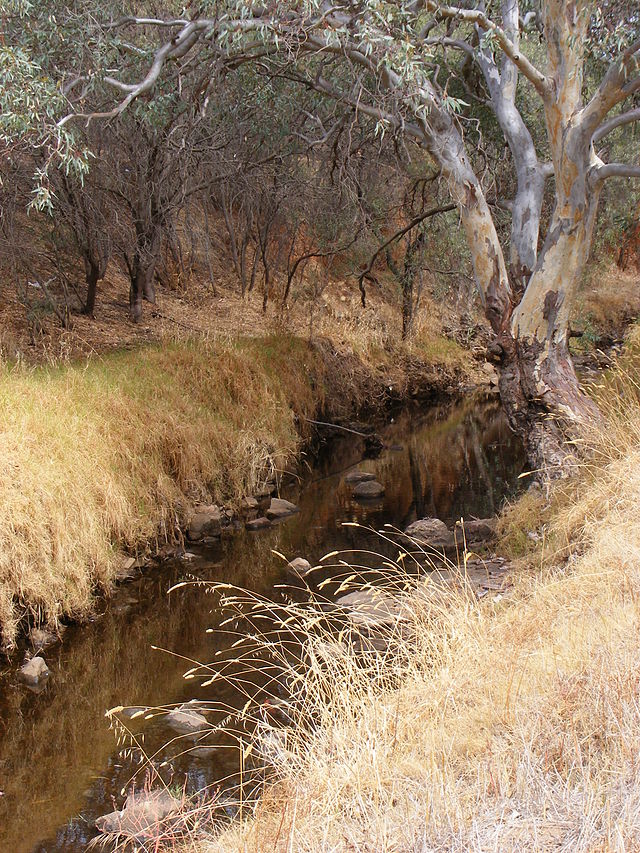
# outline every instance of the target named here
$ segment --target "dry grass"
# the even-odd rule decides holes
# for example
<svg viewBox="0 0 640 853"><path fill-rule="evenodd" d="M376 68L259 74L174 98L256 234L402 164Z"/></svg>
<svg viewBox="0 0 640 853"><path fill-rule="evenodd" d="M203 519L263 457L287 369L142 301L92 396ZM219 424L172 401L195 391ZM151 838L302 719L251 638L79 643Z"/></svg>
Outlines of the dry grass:
<svg viewBox="0 0 640 853"><path fill-rule="evenodd" d="M240 851L404 851L634 851L640 849L640 568L640 393L630 370L624 380L619 373L600 389L608 426L593 442L591 461L577 480L552 495L546 528L542 531L544 496L528 496L525 518L542 538L507 594L477 601L464 587L427 595L433 584L407 595L413 581L397 565L385 592L403 600L407 622L387 630L388 652L364 655L342 634L322 629L324 617L315 607L291 604L282 615L270 609L280 641L286 629L304 637L302 651L293 656L270 636L262 638L263 659L277 662L279 691L286 683L292 726L257 730L256 752L271 744L268 757L275 779L250 815L214 840L190 845L200 853ZM248 602L255 612L270 608L266 602ZM519 522L514 509L510 524Z"/></svg>
<svg viewBox="0 0 640 853"><path fill-rule="evenodd" d="M156 536L170 539L191 502L201 499L237 499L296 452L301 436L296 416L312 416L322 395L312 384L323 373L317 356L300 340L287 337L236 341L167 342L64 367L29 369L5 366L0 373L0 618L5 646L13 642L19 620L28 610L49 623L64 615L86 613L96 586L106 589L121 562L120 547L135 551Z"/></svg>
<svg viewBox="0 0 640 853"><path fill-rule="evenodd" d="M92 322L80 317L65 339L53 340L36 351L42 366L26 366L23 351L10 362L4 333L0 340L0 645L13 645L20 620L30 613L37 621L54 622L63 615L80 616L88 611L95 588L107 590L121 561L119 550L140 550L152 537L170 538L194 500L236 500L295 453L307 427L304 420L320 411L330 418L352 417L365 406L374 411L387 403L391 388L396 399L406 393L410 383L427 391L446 386L470 370L470 357L456 345L416 360L393 332L394 312L378 314L375 307L360 315L336 292L317 317L312 344L307 341L304 321L280 314L265 318L253 307L228 294L216 300L202 290L189 305L166 293L148 329L121 325L124 300L100 304L105 316ZM80 361L69 358L77 352L94 352Z"/></svg>
<svg viewBox="0 0 640 853"><path fill-rule="evenodd" d="M631 267L626 270L619 269L607 255L597 263L590 266L576 303L573 322L578 329L585 331L584 346L592 342L594 337L615 340L622 338L625 328L640 315L640 295L638 289L638 272Z"/></svg>

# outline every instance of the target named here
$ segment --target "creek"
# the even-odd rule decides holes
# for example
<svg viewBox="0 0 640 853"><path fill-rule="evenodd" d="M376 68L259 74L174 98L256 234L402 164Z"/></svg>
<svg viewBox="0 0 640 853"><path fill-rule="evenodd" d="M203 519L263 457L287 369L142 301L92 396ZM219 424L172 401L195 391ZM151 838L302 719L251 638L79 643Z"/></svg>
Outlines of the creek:
<svg viewBox="0 0 640 853"><path fill-rule="evenodd" d="M188 562L176 560L145 570L139 578L120 587L110 600L102 602L93 623L66 628L63 642L43 652L52 673L41 693L32 693L17 680L15 665L0 673L0 850L15 853L80 853L95 834L93 820L123 803L120 793L135 769L130 748L117 740L104 713L115 705L152 707L214 697L183 678L191 660L211 661L221 640L206 631L221 622L214 598L201 587L187 586L166 593L179 580L225 581L266 594L285 578L283 561L273 553L275 549L291 559L299 555L314 563L329 551L376 547L373 531L388 523L402 529L414 519L432 515L452 524L459 518L490 517L520 488L524 456L520 441L509 431L497 399L477 396L452 405L402 411L380 431L386 447L378 458L363 460L364 442L357 435L333 433L315 459L301 465L299 481L287 487L284 496L298 503L301 512L269 530L228 534L214 547L189 547L195 557ZM184 743L172 744L169 731L160 717L136 722L136 731L144 735L145 749L170 768L172 784L194 792L234 773L238 762L233 750L184 752ZM369 505L354 503L343 475L354 466L373 472L386 489L385 498ZM344 522L359 522L363 527L343 526Z"/></svg>

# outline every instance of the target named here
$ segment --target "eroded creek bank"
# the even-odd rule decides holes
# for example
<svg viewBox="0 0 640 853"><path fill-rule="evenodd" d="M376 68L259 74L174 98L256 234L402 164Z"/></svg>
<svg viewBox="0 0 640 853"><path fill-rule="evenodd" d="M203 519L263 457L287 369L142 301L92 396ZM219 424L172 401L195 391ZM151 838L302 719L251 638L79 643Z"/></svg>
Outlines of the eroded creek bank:
<svg viewBox="0 0 640 853"><path fill-rule="evenodd" d="M285 578L283 562L272 551L316 561L329 551L355 549L383 550L376 534L342 524L355 521L377 530L387 523L401 529L419 517L434 516L452 525L456 519L495 515L504 499L515 494L524 461L520 443L507 427L497 399L477 397L452 406L435 407L426 412L406 410L380 431L386 447L378 458L363 461L364 441L360 436L332 434L315 460L301 466L300 477L282 495L298 504L301 511L273 528L255 532L238 531L212 546L188 546L194 557L170 562L121 587L92 625L67 628L63 643L44 651L51 675L40 694L32 693L20 683L13 668L0 674L0 849L22 853L84 850L95 833L94 820L122 803L121 791L137 767L128 743L119 745L103 714L114 705L150 707L185 702L193 698L221 700L221 688L216 685L210 694L182 677L191 660L211 661L221 643L220 635L205 633L222 620L214 597L201 588L186 586L168 595L167 590L181 579L222 580L268 594ZM170 774L171 784L193 792L235 773L238 760L233 750L186 751L159 717L135 724L148 754ZM373 473L386 490L383 499L358 504L344 476L355 466Z"/></svg>

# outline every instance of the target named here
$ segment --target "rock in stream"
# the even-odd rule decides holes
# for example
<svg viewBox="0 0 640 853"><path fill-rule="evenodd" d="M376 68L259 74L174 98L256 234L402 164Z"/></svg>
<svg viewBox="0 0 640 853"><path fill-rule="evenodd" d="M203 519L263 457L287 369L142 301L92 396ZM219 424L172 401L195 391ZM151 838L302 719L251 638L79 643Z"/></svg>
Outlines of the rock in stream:
<svg viewBox="0 0 640 853"><path fill-rule="evenodd" d="M180 806L180 801L165 790L146 792L142 791L130 794L127 798L123 809L101 816L95 821L95 825L99 832L106 834L123 835L140 840L158 834L159 825L169 817L178 813Z"/></svg>

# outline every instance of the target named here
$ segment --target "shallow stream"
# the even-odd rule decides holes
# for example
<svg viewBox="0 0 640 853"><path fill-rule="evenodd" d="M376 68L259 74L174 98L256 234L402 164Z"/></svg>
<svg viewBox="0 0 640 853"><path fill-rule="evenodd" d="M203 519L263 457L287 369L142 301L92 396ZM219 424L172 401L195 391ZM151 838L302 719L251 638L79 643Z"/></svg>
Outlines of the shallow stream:
<svg viewBox="0 0 640 853"><path fill-rule="evenodd" d="M121 803L120 791L130 778L134 767L126 744L119 744L103 713L112 706L156 706L212 697L182 677L191 660L210 661L216 651L217 635L205 633L220 620L213 597L200 588L184 587L167 595L170 586L185 578L224 580L253 590L267 592L284 579L284 564L272 551L316 562L330 550L375 548L374 534L342 523L357 521L376 530L386 523L402 528L417 518L434 515L451 524L461 517L490 517L517 489L524 459L521 444L508 429L496 398L472 398L452 406L403 411L380 431L386 447L378 458L363 460L364 444L359 436L335 433L316 459L301 467L300 481L288 487L284 496L299 503L300 513L267 531L233 533L212 548L191 548L196 557L189 562L177 561L146 570L137 580L123 585L90 624L66 628L64 642L43 652L52 673L43 691L35 695L18 682L14 665L0 673L0 851L15 853L69 853L83 850L94 835L93 820ZM172 782L193 792L234 772L237 758L230 749L180 754L184 746L167 744L172 735L158 718L140 724L147 751L158 750L170 769ZM383 500L366 506L354 502L342 476L359 462L362 469L374 472L387 491Z"/></svg>

